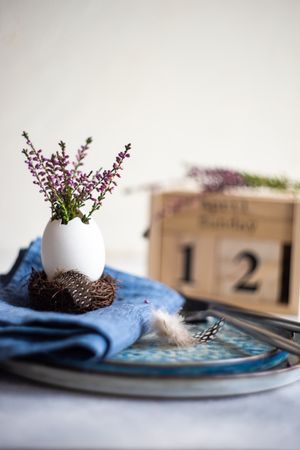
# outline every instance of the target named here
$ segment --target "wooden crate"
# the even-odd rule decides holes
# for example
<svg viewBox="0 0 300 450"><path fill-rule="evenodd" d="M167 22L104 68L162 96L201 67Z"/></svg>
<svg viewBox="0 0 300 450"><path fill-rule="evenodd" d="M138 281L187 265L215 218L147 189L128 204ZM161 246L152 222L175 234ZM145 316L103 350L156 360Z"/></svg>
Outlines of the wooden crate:
<svg viewBox="0 0 300 450"><path fill-rule="evenodd" d="M285 314L299 314L300 263L300 201L291 197L259 197L237 194L207 194L176 192L167 192L153 195L151 217L149 263L149 276L170 285L190 298L214 300L264 311Z"/></svg>

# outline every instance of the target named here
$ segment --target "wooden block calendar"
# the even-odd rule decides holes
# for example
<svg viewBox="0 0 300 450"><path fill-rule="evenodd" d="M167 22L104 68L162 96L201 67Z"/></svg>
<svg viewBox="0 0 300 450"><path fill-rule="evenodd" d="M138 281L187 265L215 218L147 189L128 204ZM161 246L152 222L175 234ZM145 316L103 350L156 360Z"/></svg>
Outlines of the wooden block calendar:
<svg viewBox="0 0 300 450"><path fill-rule="evenodd" d="M267 312L286 314L299 314L300 274L300 201L291 196L265 197L241 194L208 194L177 192L167 192L152 195L149 260L149 276L165 283L191 298L214 300Z"/></svg>

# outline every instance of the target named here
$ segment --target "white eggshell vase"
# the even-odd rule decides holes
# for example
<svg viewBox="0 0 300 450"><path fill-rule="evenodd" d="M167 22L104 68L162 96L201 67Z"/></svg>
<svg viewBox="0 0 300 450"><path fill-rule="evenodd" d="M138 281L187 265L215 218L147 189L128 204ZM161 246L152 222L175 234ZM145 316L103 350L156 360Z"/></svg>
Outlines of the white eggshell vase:
<svg viewBox="0 0 300 450"><path fill-rule="evenodd" d="M66 224L62 224L60 220L49 221L43 233L41 253L43 267L50 282L58 271L64 271L75 270L85 275L92 281L98 280L102 275L105 263L105 249L102 234L97 224L92 219L88 224L84 224L78 216Z"/></svg>

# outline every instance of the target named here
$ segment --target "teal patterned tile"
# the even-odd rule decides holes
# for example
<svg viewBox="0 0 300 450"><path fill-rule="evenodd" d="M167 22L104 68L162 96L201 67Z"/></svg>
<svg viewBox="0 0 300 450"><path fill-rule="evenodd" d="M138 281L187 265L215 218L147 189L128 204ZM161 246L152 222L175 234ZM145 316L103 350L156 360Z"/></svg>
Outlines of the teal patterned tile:
<svg viewBox="0 0 300 450"><path fill-rule="evenodd" d="M234 374L265 370L282 363L287 357L287 353L269 346L225 323L215 339L206 344L197 344L190 347L177 347L161 342L157 335L152 333L144 336L132 346L102 363L98 363L90 368L101 372L138 376L163 376L172 377L184 376L215 375L227 373ZM207 323L187 325L191 333L196 333L203 330L214 323L213 318Z"/></svg>
<svg viewBox="0 0 300 450"><path fill-rule="evenodd" d="M139 341L129 348L121 352L113 358L110 359L111 362L124 362L129 363L133 362L162 364L181 363L202 362L223 360L235 358L241 358L258 355L273 350L273 348L230 326L231 325L224 324L216 339L206 344L200 344L189 347L185 347L181 348L166 344L162 344L160 339L153 333L144 336ZM206 328L207 324L188 325L190 333L195 333Z"/></svg>

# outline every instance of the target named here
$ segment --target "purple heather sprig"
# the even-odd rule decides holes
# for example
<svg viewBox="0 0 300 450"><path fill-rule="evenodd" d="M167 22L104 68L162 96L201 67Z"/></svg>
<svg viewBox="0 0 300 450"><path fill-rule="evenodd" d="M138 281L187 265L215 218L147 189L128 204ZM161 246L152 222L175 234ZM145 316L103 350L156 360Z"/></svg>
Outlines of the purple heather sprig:
<svg viewBox="0 0 300 450"><path fill-rule="evenodd" d="M51 204L51 220L61 219L62 223L66 224L75 217L80 217L84 223L88 223L94 211L98 210L101 206L107 192L111 193L114 188L117 184L115 179L120 177L120 173L124 159L130 156L129 152L131 145L129 144L125 146L125 151L118 154L111 170L105 170L99 169L93 175L93 171L86 173L80 170L87 155L92 138L87 139L85 145L81 146L77 152L75 161L70 162L70 158L66 151L66 146L64 142L59 142L60 149L49 158L44 157L41 150L36 150L29 138L27 133L23 131L23 135L29 148L22 151L26 158L25 161L34 179L33 183L37 185L45 200ZM92 202L88 214L84 215L80 210L88 201Z"/></svg>
<svg viewBox="0 0 300 450"><path fill-rule="evenodd" d="M117 185L116 178L121 178L120 172L123 168L122 165L125 159L130 157L131 144L127 144L125 147L125 151L119 152L116 158L111 170L97 171L94 175L91 183L94 184L93 188L90 195L89 199L93 201L92 207L87 215L88 216L84 216L83 221L87 220L88 221L93 213L100 208L105 197L108 192L111 194L113 190ZM95 189L98 195L94 197L92 193Z"/></svg>
<svg viewBox="0 0 300 450"><path fill-rule="evenodd" d="M241 187L245 187L256 188L263 187L285 191L291 190L292 191L298 191L300 188L300 183L290 180L283 176L271 177L248 173L249 172L240 172L235 170L216 168L205 168L193 166L187 172L186 176L195 180L200 186L202 191L207 192L222 192L228 188Z"/></svg>
<svg viewBox="0 0 300 450"><path fill-rule="evenodd" d="M83 166L83 161L87 155L89 148L89 146L92 142L92 138L90 137L88 138L87 139L85 145L82 145L78 150L76 156L76 162L75 160L72 164L74 168L74 171L77 172L80 166Z"/></svg>
<svg viewBox="0 0 300 450"><path fill-rule="evenodd" d="M237 187L246 186L246 181L241 173L233 170L217 168L204 168L193 166L188 170L187 177L193 179L198 182L201 186L204 192L221 192L225 189L229 187Z"/></svg>

